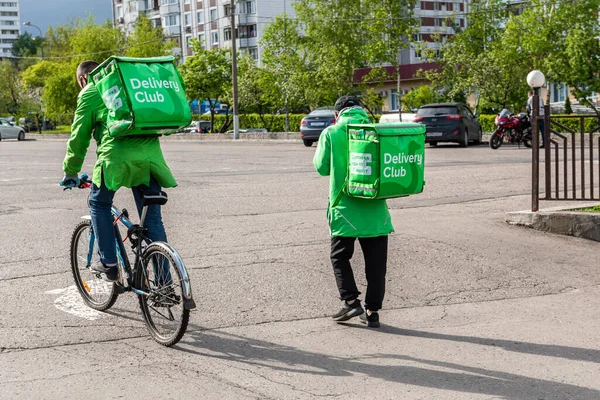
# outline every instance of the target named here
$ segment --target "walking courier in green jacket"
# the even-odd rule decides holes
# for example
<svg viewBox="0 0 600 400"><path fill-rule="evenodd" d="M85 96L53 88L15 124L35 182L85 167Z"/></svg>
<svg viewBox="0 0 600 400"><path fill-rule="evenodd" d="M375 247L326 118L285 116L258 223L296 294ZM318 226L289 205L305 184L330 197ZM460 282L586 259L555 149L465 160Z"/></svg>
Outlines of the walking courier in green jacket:
<svg viewBox="0 0 600 400"><path fill-rule="evenodd" d="M88 76L99 64L94 61L86 61L79 65L76 75L78 83L82 89L78 97L71 136L68 142L66 155L63 164L64 176L61 186L70 187L78 186L79 182L78 174L81 170L91 139L95 139L97 146L97 160L94 167L92 190L89 203L93 229L96 235L101 263L91 267L107 281L118 281L117 257L111 210L113 198L117 190L122 187L132 188L138 212L141 213L144 192L160 192L162 188L175 187L177 183L165 161L161 150L158 136L122 139L109 136L106 123L108 111L99 93L92 82L88 82ZM148 209L144 226L148 228L148 237L153 241L166 241L166 235L162 221L160 205L150 205Z"/></svg>
<svg viewBox="0 0 600 400"><path fill-rule="evenodd" d="M348 166L348 141L346 129L348 124L369 123L368 115L360 106L359 100L350 96L343 96L336 101L334 108L337 122L323 131L320 137L314 159L314 165L318 173L323 176L330 176L329 201L327 213L331 234L331 260L337 285L343 305L340 311L333 316L334 321L341 322L360 315L362 321L371 327L379 327L379 317L378 312L381 308L385 292L385 282L387 259L388 236L393 230L390 214L385 200L364 199L350 196L343 192ZM365 300L366 316L359 298L360 293L356 285L350 262L353 255L355 240L358 239L364 254L367 285Z"/></svg>

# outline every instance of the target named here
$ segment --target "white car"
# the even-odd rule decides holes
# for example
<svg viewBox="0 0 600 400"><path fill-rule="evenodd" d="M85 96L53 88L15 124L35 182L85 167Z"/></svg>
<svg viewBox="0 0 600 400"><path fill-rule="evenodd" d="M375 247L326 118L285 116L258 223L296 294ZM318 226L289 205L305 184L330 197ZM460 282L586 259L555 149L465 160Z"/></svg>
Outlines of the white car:
<svg viewBox="0 0 600 400"><path fill-rule="evenodd" d="M25 139L25 132L23 128L5 119L0 119L0 140L5 139L17 139L20 141Z"/></svg>
<svg viewBox="0 0 600 400"><path fill-rule="evenodd" d="M396 113L383 114L381 115L379 123L388 123L399 122L399 115L396 111ZM415 118L417 114L411 113L402 113L402 122L412 122L413 118Z"/></svg>

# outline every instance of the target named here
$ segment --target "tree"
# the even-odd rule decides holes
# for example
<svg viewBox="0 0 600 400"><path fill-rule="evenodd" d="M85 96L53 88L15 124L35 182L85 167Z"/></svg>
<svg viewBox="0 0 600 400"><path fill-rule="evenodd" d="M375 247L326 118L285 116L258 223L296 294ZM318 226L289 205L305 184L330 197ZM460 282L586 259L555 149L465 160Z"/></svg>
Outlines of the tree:
<svg viewBox="0 0 600 400"><path fill-rule="evenodd" d="M12 54L17 57L27 57L36 56L39 50L43 43L43 38L39 37L34 37L26 31L25 33L21 34L12 45Z"/></svg>
<svg viewBox="0 0 600 400"><path fill-rule="evenodd" d="M356 0L341 1L321 0L300 0L295 3L296 18L291 20L284 15L280 16L266 28L262 43L265 49L263 60L264 66L273 72L287 104L294 102L312 108L322 105L332 105L340 95L356 94L367 86L356 87L354 80L354 69L374 65L395 65L397 70L400 49L409 46L406 38L410 36L415 25L412 10L415 0Z"/></svg>
<svg viewBox="0 0 600 400"><path fill-rule="evenodd" d="M434 91L429 85L424 85L413 89L406 94L403 99L403 103L411 110L418 109L423 105L428 104L435 103L441 100L440 94Z"/></svg>
<svg viewBox="0 0 600 400"><path fill-rule="evenodd" d="M46 35L45 52L49 57L28 68L23 72L23 82L27 90L39 93L40 99L46 106L46 112L51 118L63 121L71 120L72 115L76 107L77 96L80 90L75 78L75 74L78 64L85 60L92 60L102 63L109 55L121 55L126 42L125 37L121 31L113 27L109 23L97 24L92 16L84 20L79 19L74 20L69 24L49 29Z"/></svg>
<svg viewBox="0 0 600 400"><path fill-rule="evenodd" d="M567 96L564 103L564 113L568 115L574 114L573 113L572 107L571 105L570 98Z"/></svg>
<svg viewBox="0 0 600 400"><path fill-rule="evenodd" d="M6 60L0 62L0 114L11 114L13 115L18 113L21 102L21 85L17 68L10 62Z"/></svg>
<svg viewBox="0 0 600 400"><path fill-rule="evenodd" d="M169 54L174 46L173 42L167 41L164 35L164 31L159 27L153 27L151 21L144 15L140 15L135 25L134 32L127 37L127 48L126 55L130 57L138 57L142 58L151 57L164 56Z"/></svg>
<svg viewBox="0 0 600 400"><path fill-rule="evenodd" d="M194 53L194 55L187 58L185 62L181 67L181 73L186 86L186 91L190 100L195 99L200 101L205 100L209 101L211 117L211 132L214 132L214 116L216 106L220 99L226 96L231 89L232 79L232 69L229 51L221 49L205 50L198 40L193 39L191 43Z"/></svg>

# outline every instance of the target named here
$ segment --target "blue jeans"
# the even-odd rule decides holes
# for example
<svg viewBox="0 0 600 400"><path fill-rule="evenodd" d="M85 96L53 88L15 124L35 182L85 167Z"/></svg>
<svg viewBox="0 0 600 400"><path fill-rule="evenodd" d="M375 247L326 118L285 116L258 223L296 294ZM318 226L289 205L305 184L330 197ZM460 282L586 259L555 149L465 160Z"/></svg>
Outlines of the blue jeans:
<svg viewBox="0 0 600 400"><path fill-rule="evenodd" d="M100 259L103 264L117 264L116 241L113 223L114 221L111 211L114 196L116 192L108 189L102 181L100 188L93 184L89 203L92 223L98 246ZM148 208L144 225L148 230L147 237L152 241L168 241L162 220L160 205L151 205ZM148 188L154 191L160 191L161 187L155 179L151 177L149 186L142 185L132 188L134 198L139 216L141 216L143 201L143 191Z"/></svg>

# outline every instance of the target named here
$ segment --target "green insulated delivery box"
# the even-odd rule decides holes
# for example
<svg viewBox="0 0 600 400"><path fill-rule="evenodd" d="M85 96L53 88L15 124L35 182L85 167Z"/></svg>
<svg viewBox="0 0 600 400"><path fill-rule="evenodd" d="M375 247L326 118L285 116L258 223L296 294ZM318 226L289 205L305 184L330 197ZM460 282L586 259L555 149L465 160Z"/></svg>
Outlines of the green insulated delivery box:
<svg viewBox="0 0 600 400"><path fill-rule="evenodd" d="M424 160L425 126L417 123L402 123L348 125L347 129L349 144L349 160L346 187L346 191L350 196L374 199L383 199L406 196L422 192L424 184Z"/></svg>
<svg viewBox="0 0 600 400"><path fill-rule="evenodd" d="M90 75L105 104L109 111L107 123L109 134L114 137L125 137L141 135L150 135L171 134L191 123L191 110L185 92L185 86L181 76L174 64L173 57L139 58L113 57L108 59L95 69Z"/></svg>

